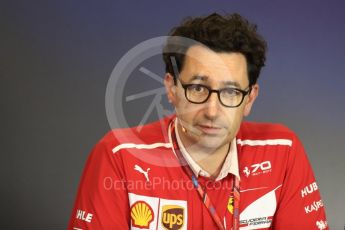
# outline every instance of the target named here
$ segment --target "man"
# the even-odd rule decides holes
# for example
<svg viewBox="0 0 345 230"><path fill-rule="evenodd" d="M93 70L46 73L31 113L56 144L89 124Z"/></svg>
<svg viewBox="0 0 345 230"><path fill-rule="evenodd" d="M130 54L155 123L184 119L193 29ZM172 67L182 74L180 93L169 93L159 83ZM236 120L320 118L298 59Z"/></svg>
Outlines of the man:
<svg viewBox="0 0 345 230"><path fill-rule="evenodd" d="M176 110L176 114L154 123L143 126L139 132L134 128L114 130L108 134L97 144L89 158L83 174L69 229L295 229L328 229L323 205L311 167L301 143L292 131L282 125L242 122L243 117L248 116L259 92L258 78L265 61L266 43L256 30L256 26L237 14L223 16L213 14L206 17L188 19L172 30L163 52L167 72L164 81L168 98ZM134 133L139 137L124 143L120 137L128 137Z"/></svg>

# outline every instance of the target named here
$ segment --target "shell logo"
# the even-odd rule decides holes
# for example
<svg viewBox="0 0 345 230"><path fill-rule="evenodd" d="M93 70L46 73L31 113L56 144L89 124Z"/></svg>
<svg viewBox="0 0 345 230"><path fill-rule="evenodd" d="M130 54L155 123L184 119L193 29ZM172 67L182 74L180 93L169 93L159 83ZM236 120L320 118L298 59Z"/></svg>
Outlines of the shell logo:
<svg viewBox="0 0 345 230"><path fill-rule="evenodd" d="M154 219L154 213L150 205L148 204L144 201L136 201L131 207L131 212L130 210L131 216L132 226L140 228L144 228L148 229L150 224Z"/></svg>

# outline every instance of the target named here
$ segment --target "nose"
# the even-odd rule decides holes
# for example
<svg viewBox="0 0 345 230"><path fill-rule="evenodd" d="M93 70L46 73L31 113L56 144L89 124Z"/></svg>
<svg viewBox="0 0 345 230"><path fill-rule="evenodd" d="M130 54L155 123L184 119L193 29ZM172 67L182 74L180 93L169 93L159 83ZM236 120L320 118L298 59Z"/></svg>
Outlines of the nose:
<svg viewBox="0 0 345 230"><path fill-rule="evenodd" d="M205 115L208 119L212 120L217 117L219 112L219 108L221 105L217 95L217 93L212 92L205 105Z"/></svg>

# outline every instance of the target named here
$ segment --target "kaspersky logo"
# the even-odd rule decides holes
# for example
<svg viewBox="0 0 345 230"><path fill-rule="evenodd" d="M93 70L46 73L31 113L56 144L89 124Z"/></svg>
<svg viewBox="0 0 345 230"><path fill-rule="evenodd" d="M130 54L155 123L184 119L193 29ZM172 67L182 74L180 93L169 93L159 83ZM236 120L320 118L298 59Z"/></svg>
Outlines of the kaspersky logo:
<svg viewBox="0 0 345 230"><path fill-rule="evenodd" d="M184 223L184 209L182 206L174 205L164 205L162 208L162 214L161 223L164 228L164 229L171 230L178 230L182 228Z"/></svg>
<svg viewBox="0 0 345 230"><path fill-rule="evenodd" d="M154 213L150 205L144 201L136 201L131 207L131 211L130 209L132 225L133 226L138 228L149 229L150 225L150 224L154 219Z"/></svg>

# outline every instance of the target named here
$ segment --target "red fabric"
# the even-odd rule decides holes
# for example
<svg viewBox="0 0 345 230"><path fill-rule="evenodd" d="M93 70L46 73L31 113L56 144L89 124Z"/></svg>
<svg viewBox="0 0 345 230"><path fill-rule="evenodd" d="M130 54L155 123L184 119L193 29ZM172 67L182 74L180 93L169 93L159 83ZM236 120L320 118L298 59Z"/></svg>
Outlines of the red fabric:
<svg viewBox="0 0 345 230"><path fill-rule="evenodd" d="M212 219L189 178L178 164L177 160L171 148L165 146L151 147L155 143L169 143L167 127L172 118L168 117L163 120L142 127L140 133L136 128L128 129L121 129L109 132L95 147L89 157L83 173L68 229L205 229L217 229ZM241 194L240 201L240 229L317 229L327 229L324 209L311 167L302 145L293 132L283 126L279 125L244 122L237 136L237 147L241 180L240 185ZM228 208L228 188L231 189L231 174L222 180L216 182L200 176L199 181L205 188L216 208L217 214L226 221L227 229L231 229L232 221L232 216ZM136 165L148 174L148 182L144 174L135 169ZM125 143L134 143L138 147L128 146L118 147ZM141 147L137 144L151 145L150 149ZM120 148L116 153L111 152L116 147ZM277 144L277 140L284 140L282 144Z"/></svg>

